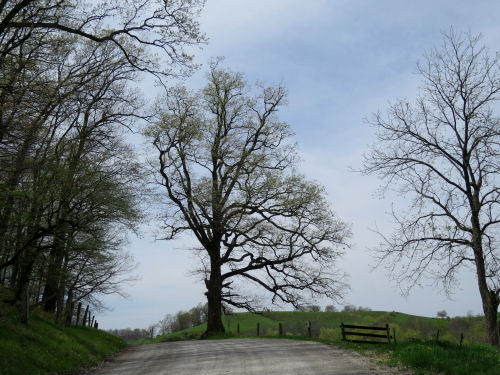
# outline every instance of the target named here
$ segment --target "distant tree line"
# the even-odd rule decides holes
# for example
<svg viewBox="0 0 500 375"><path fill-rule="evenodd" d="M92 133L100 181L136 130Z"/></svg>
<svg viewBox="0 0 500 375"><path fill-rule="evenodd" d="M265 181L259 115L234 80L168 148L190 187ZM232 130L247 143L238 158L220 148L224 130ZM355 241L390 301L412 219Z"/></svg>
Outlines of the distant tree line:
<svg viewBox="0 0 500 375"><path fill-rule="evenodd" d="M348 304L343 307L342 312L346 312L367 311L371 311L371 308L367 307L361 307L363 306L355 307L357 306L350 304ZM321 312L322 310L321 306L319 305L307 305L303 306L299 307L301 308L296 309L296 311L307 312ZM334 305L326 305L323 311L326 312L337 312L340 310Z"/></svg>
<svg viewBox="0 0 500 375"><path fill-rule="evenodd" d="M174 314L168 314L155 325L157 335L163 335L179 331L196 326L207 322L207 317L208 307L207 303L203 304L201 303L187 311L179 311Z"/></svg>
<svg viewBox="0 0 500 375"><path fill-rule="evenodd" d="M141 329L137 328L133 329L129 328L124 328L126 329L111 329L106 331L116 336L121 338L126 341L134 341L150 337L150 331L147 329Z"/></svg>
<svg viewBox="0 0 500 375"><path fill-rule="evenodd" d="M156 323L150 324L147 329L141 329L137 328L133 329L129 328L123 329L113 329L107 331L116 336L120 337L126 341L133 341L145 338L150 338L176 332L196 326L201 324L206 323L208 307L206 303L201 305L201 303L187 311L180 310L174 314L166 314L163 319L160 320Z"/></svg>
<svg viewBox="0 0 500 375"><path fill-rule="evenodd" d="M73 305L82 300L100 308L99 294L123 293L122 286L133 266L130 256L121 251L126 238L121 234L135 229L141 218L139 199L142 193L140 186L141 170L124 137L145 116L141 111L143 105L133 85L141 72L151 73L160 78L168 77L175 66L189 67L190 57L181 52L183 46L198 43L201 39L197 23L192 19L202 2L183 0L166 1L146 0L140 4L123 0L111 2L95 1L92 6L76 1L9 1L0 2L0 286L13 290L8 295L11 303L20 306L22 321L27 322L29 309L37 305L56 314L56 321L71 324Z"/></svg>

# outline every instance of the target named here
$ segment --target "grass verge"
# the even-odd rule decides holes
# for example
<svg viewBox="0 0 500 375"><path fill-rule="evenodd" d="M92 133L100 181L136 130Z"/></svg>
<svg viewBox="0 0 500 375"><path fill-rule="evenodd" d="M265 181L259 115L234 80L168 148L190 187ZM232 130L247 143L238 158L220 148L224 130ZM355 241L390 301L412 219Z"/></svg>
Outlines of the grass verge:
<svg viewBox="0 0 500 375"><path fill-rule="evenodd" d="M32 313L30 322L27 326L20 323L16 310L5 304L0 304L0 375L14 375L77 374L82 368L94 366L101 360L117 351L126 345L123 340L100 330L87 327L74 327L66 328L53 324L50 320Z"/></svg>
<svg viewBox="0 0 500 375"><path fill-rule="evenodd" d="M459 346L455 344L444 342L407 342L405 343L397 344L390 354L390 363L393 365L402 365L414 370L416 374L427 374L436 373L448 375L496 375L500 374L500 351L496 348L483 345Z"/></svg>

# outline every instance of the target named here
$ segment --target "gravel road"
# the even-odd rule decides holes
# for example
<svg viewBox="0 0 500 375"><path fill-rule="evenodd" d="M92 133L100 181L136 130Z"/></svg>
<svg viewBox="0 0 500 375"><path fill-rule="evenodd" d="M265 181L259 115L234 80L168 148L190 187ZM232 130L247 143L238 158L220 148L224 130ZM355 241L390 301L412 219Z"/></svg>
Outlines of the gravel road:
<svg viewBox="0 0 500 375"><path fill-rule="evenodd" d="M355 353L324 344L313 342L278 339L230 339L226 340L213 340L174 342L137 346L128 348L111 361L106 363L99 369L91 373L95 375L137 375L141 374L154 375L164 374L181 375L214 375L231 374L254 375L260 374L271 375L294 375L371 374L399 374L396 370L375 365L367 358Z"/></svg>

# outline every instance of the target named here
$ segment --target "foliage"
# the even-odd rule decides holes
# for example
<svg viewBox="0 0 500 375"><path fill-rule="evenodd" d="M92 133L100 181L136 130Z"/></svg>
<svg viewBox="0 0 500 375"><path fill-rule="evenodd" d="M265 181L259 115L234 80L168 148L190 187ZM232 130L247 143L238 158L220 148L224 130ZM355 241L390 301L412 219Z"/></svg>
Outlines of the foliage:
<svg viewBox="0 0 500 375"><path fill-rule="evenodd" d="M444 310L440 311L437 312L437 317L444 318L448 317L447 312Z"/></svg>
<svg viewBox="0 0 500 375"><path fill-rule="evenodd" d="M125 133L135 127L138 120L144 118L143 107L134 84L144 71L160 79L194 68L192 58L183 49L204 41L196 18L204 3L200 0L146 0L140 3L122 0L112 2L97 0L90 5L79 1L29 1L7 0L0 5L0 284L15 290L11 304L23 301L21 318L27 324L30 309L40 304L49 312L55 312L55 322L70 324L75 304L83 300L97 308L101 307L100 295L114 293L125 295L125 283L134 279L130 274L134 266L132 258L122 250L126 239L124 233L135 230L142 216L140 198L144 191L140 182L142 173L133 151L125 141ZM113 29L105 28L112 23Z"/></svg>

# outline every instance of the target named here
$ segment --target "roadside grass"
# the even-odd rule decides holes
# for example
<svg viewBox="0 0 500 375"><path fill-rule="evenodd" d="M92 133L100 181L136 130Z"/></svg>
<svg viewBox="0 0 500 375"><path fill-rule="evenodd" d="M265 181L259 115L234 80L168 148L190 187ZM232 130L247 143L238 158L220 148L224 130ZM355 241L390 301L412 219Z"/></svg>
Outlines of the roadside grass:
<svg viewBox="0 0 500 375"><path fill-rule="evenodd" d="M441 374L446 375L500 375L500 349L485 345L460 346L455 343L430 341L410 341L387 345L358 344L347 342L339 342L331 343L349 350L354 350L368 356L379 358L380 363L396 367L412 370L414 374L419 375Z"/></svg>
<svg viewBox="0 0 500 375"><path fill-rule="evenodd" d="M51 374L77 374L82 368L90 367L119 350L126 345L123 340L100 330L87 327L76 327L67 328L56 325L41 314L32 313L30 317L30 324L26 326L20 323L16 309L4 303L0 303L0 375Z"/></svg>
<svg viewBox="0 0 500 375"><path fill-rule="evenodd" d="M460 346L445 342L405 342L397 345L390 355L391 364L401 364L415 370L416 374L427 374L431 372L440 373L447 375L496 375L500 374L500 350L483 345Z"/></svg>

